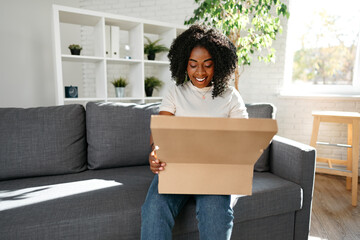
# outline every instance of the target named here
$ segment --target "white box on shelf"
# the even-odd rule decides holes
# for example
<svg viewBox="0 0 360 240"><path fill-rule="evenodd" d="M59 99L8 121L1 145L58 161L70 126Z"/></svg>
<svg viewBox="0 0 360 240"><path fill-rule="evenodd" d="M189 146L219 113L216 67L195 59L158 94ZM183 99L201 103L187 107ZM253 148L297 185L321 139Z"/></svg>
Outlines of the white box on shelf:
<svg viewBox="0 0 360 240"><path fill-rule="evenodd" d="M111 29L109 25L105 25L105 49L106 57L111 57Z"/></svg>
<svg viewBox="0 0 360 240"><path fill-rule="evenodd" d="M111 57L114 58L119 58L120 54L119 49L120 51L120 28L117 26L111 26Z"/></svg>

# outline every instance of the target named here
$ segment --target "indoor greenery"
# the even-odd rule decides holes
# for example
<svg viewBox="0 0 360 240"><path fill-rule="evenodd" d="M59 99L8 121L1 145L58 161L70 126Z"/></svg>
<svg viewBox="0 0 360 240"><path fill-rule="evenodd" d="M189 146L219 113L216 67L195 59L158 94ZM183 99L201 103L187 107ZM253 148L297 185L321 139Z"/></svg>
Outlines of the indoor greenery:
<svg viewBox="0 0 360 240"><path fill-rule="evenodd" d="M157 78L153 76L149 77L146 77L145 80L145 88L146 96L152 96L153 89L159 89L163 84L163 82Z"/></svg>
<svg viewBox="0 0 360 240"><path fill-rule="evenodd" d="M152 42L147 36L143 36L146 38L147 41L148 42L144 44L144 53L148 55L148 59L150 60L154 60L155 58L156 53L164 52L170 50L165 46L161 44L158 44L158 42L162 39L159 39L155 41Z"/></svg>
<svg viewBox="0 0 360 240"><path fill-rule="evenodd" d="M289 13L286 5L279 0L194 0L199 6L194 11L194 15L189 19L184 22L186 25L198 23L212 26L222 31L232 42L235 45L239 59L239 65L250 65L252 59L250 55L257 53L258 59L267 62L275 62L275 51L272 47L272 41L276 39L277 33L282 32L281 21L281 16L288 18ZM239 70L236 67L235 78L235 87L238 87ZM266 53L261 51L266 49Z"/></svg>
<svg viewBox="0 0 360 240"><path fill-rule="evenodd" d="M71 50L72 49L82 50L82 47L80 45L76 44L72 44L67 47Z"/></svg>
<svg viewBox="0 0 360 240"><path fill-rule="evenodd" d="M115 80L110 83L112 83L114 87L126 87L128 84L127 80L125 78L119 77L121 78L115 79Z"/></svg>

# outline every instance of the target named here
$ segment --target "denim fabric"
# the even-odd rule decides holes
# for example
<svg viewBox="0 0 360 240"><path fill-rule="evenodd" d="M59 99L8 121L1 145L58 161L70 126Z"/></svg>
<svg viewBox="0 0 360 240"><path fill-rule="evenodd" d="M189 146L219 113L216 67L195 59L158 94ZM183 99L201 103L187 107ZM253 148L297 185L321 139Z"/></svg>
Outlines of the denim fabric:
<svg viewBox="0 0 360 240"><path fill-rule="evenodd" d="M172 229L175 223L175 218L188 200L192 195L168 194L158 194L158 175L156 175L153 180L149 189L145 202L142 207L141 240L165 240L172 239ZM231 196L217 195L194 195L196 203L196 215L198 222L198 227L200 235L200 239L213 240L221 240L230 239L233 223L233 211L231 207Z"/></svg>

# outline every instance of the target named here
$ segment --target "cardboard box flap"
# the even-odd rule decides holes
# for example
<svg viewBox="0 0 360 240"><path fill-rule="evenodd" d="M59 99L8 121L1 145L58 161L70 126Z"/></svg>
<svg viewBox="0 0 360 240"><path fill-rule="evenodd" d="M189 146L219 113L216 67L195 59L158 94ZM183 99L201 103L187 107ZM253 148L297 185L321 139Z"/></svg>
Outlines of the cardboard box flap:
<svg viewBox="0 0 360 240"><path fill-rule="evenodd" d="M261 154L262 150L266 148L277 131L277 127L276 120L270 119L241 119L219 118L181 117L165 116L152 116L151 121L151 130L155 144L161 148L157 151L157 155L160 160L169 163L188 163L211 164L254 164Z"/></svg>
<svg viewBox="0 0 360 240"><path fill-rule="evenodd" d="M174 194L218 194L225 195L232 194L251 195L252 191L253 165L245 165L213 164L199 164L193 163L190 168L188 164L183 164L171 163L166 166L166 170L159 174L159 193Z"/></svg>

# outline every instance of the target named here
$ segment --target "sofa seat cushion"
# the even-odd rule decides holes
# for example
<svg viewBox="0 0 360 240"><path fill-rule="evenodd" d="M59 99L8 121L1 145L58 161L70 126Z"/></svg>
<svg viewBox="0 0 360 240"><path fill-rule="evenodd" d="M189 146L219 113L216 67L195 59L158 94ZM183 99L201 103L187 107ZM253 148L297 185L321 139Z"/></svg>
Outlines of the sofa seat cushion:
<svg viewBox="0 0 360 240"><path fill-rule="evenodd" d="M146 196L147 190L153 178L153 174L146 165L137 167L119 168L90 171L90 170L77 174L62 175L50 177L27 178L0 182L0 236L4 239L105 239L139 239L140 223L140 210Z"/></svg>
<svg viewBox="0 0 360 240"><path fill-rule="evenodd" d="M243 196L238 198L234 210L234 222L240 222L258 218L260 218L277 215L289 212L293 212L302 208L302 200L303 196L302 189L299 185L279 177L269 172L254 172L253 187L253 194L250 196ZM279 204L280 201L283 204Z"/></svg>
<svg viewBox="0 0 360 240"><path fill-rule="evenodd" d="M148 188L154 176L149 170L148 166L131 167L88 171L77 174L32 178L4 181L0 182L0 235L7 239L135 239L140 239L141 207L145 199ZM267 172L263 173L254 173L253 196L239 197L234 208L234 224L249 220L293 212L301 208L301 188L297 185ZM181 235L185 232L197 232L197 222L195 214L195 203L192 198L177 218L173 232L175 236Z"/></svg>
<svg viewBox="0 0 360 240"><path fill-rule="evenodd" d="M251 220L273 216L281 215L285 213L293 213L296 211L301 209L302 203L302 190L300 186L294 183L281 178L269 172L254 172L253 189L253 194L250 196L240 196L232 195L232 202L235 206L233 207L234 213L234 224L240 223ZM173 231L175 235L183 233L185 228L189 231L196 231L197 227L197 224L195 212L195 200L191 200L185 207L184 211L180 212ZM193 219L195 221L189 221L189 219ZM282 201L282 205L278 203Z"/></svg>
<svg viewBox="0 0 360 240"><path fill-rule="evenodd" d="M71 105L48 107L29 108L25 109L21 108L0 108L0 180L49 175L74 173L82 171L86 169L86 157L87 153L85 119L85 110L83 106L78 104Z"/></svg>

